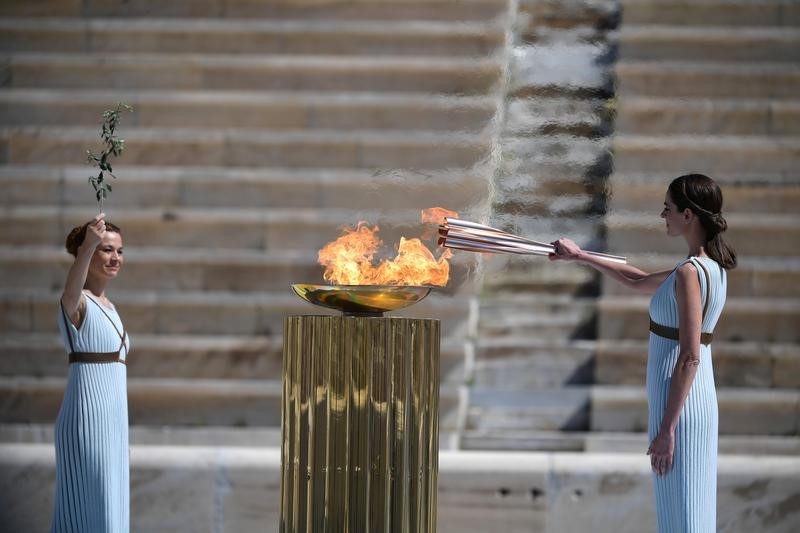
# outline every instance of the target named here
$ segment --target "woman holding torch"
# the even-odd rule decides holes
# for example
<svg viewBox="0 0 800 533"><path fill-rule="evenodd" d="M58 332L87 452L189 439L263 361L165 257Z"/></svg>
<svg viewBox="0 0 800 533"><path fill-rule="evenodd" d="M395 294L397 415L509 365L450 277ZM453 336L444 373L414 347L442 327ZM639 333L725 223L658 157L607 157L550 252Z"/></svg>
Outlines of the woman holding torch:
<svg viewBox="0 0 800 533"><path fill-rule="evenodd" d="M699 173L677 177L668 187L661 216L665 220L667 234L672 237L683 237L688 247L688 257L671 270L648 273L631 266L608 261L588 254L567 238L556 241L550 259L580 261L633 289L652 295L650 306L650 330L647 369L647 386L649 413L649 454L654 477L658 531L663 532L716 532L716 478L718 423L718 411L711 357L712 333L725 303L727 283L726 271L736 267L736 252L721 238L728 225L722 215L722 196L719 186L710 178Z"/></svg>
<svg viewBox="0 0 800 533"><path fill-rule="evenodd" d="M69 355L69 368L67 386L55 427L56 469L56 497L51 532L65 532L117 533L129 530L129 457L126 364L130 343L118 313L105 294L106 285L116 278L123 263L122 239L120 229L104 219L105 215L101 213L91 221L72 230L66 241L67 251L75 257L68 274L60 304L59 327L62 339Z"/></svg>

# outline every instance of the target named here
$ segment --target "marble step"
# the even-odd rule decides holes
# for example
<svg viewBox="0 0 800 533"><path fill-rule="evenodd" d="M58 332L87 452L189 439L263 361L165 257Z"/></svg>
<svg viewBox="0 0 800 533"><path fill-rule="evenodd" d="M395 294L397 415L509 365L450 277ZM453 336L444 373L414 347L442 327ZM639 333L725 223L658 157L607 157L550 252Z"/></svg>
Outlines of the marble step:
<svg viewBox="0 0 800 533"><path fill-rule="evenodd" d="M592 286L596 286L598 279L596 274L590 269L575 263L562 263L555 265L545 258L541 257L518 256L502 256L498 255L483 258L482 265L484 269L483 290L490 295L496 293L531 292L550 294L584 294Z"/></svg>
<svg viewBox="0 0 800 533"><path fill-rule="evenodd" d="M724 201L723 207L724 213L756 213L790 214L797 211L797 206L800 201L800 189L797 185L795 172L788 171L784 173L723 173L712 175L722 189ZM612 175L607 183L608 207L610 212L623 211L656 211L663 203L664 196L669 183L678 175L676 173L653 172L619 172Z"/></svg>
<svg viewBox="0 0 800 533"><path fill-rule="evenodd" d="M47 53L16 53L9 56L3 67L6 86L17 88L147 89L293 91L349 91L434 93L471 95L484 94L497 85L500 75L500 64L492 59L393 57L342 57L297 55L189 54L96 54L86 55Z"/></svg>
<svg viewBox="0 0 800 533"><path fill-rule="evenodd" d="M479 334L483 338L503 337L525 335L542 338L593 338L595 326L595 300L591 298L576 298L568 294L549 294L496 293L482 298L480 304Z"/></svg>
<svg viewBox="0 0 800 533"><path fill-rule="evenodd" d="M795 27L800 26L800 6L793 0L742 1L738 0L694 0L690 2L683 0L622 0L623 23L628 24L673 24L677 26L740 26Z"/></svg>
<svg viewBox="0 0 800 533"><path fill-rule="evenodd" d="M86 18L0 18L0 51L6 52L113 53L198 53L257 54L366 55L487 56L505 43L501 26L481 23L414 21L382 21L378 22L321 20L196 19L134 18L122 19Z"/></svg>
<svg viewBox="0 0 800 533"><path fill-rule="evenodd" d="M112 290L109 295L119 310L128 331L135 343L136 335L197 335L254 337L273 336L282 334L284 318L288 315L303 314L335 314L336 312L312 305L300 299L287 287L285 291L244 293L187 291L173 292ZM55 331L60 291L0 289L0 334L51 333ZM448 296L436 292L412 307L393 313L392 316L420 317L440 319L443 337L456 337L465 334L469 310L469 299L464 296Z"/></svg>
<svg viewBox="0 0 800 533"><path fill-rule="evenodd" d="M127 375L131 378L229 379L281 379L283 342L281 332L271 336L257 335L210 335L201 333L193 335L169 334L136 334L127 367ZM18 333L4 334L0 340L0 376L66 377L68 367L62 342L53 332L46 333ZM461 337L449 337L441 339L440 358L441 383L459 384L464 382L465 344Z"/></svg>
<svg viewBox="0 0 800 533"><path fill-rule="evenodd" d="M481 131L495 114L495 102L488 97L435 96L405 93L298 92L152 90L134 91L33 89L2 89L0 93L0 124L20 126L45 125L74 126L97 125L103 109L113 108L117 102L125 102L135 107L135 113L124 115L122 128L134 127L217 128L261 128L273 130L359 130L388 130Z"/></svg>
<svg viewBox="0 0 800 533"><path fill-rule="evenodd" d="M647 341L625 340L602 341L586 340L557 340L528 335L518 335L491 339L479 339L476 349L474 366L471 371L470 383L478 387L524 389L539 387L555 387L563 385L583 385L595 383L603 385L639 385L644 383L648 348ZM720 341L713 344L713 363L716 385L723 387L781 388L800 388L800 348L792 344L756 343L752 342L738 343Z"/></svg>
<svg viewBox="0 0 800 533"><path fill-rule="evenodd" d="M615 454L640 452L648 446L647 435L643 433L564 432L558 431L521 430L512 432L466 431L460 438L461 450L565 451ZM218 446L248 448L281 447L280 428L260 427L170 427L132 426L129 431L131 446L180 446L185 447ZM791 456L800 455L800 437L775 436L723 435L719 439L719 451L720 455L781 456ZM0 427L0 444L51 445L54 441L54 427L49 424L5 424ZM443 440L440 444L440 451L449 449L448 442Z"/></svg>
<svg viewBox="0 0 800 533"><path fill-rule="evenodd" d="M126 140L124 152L115 163L118 168L122 165L174 165L252 167L257 166L299 168L318 167L333 169L352 168L443 168L470 167L489 154L489 139L485 136L458 133L364 130L345 132L334 130L303 131L258 130L246 128L195 129L185 128L137 128L127 127L119 135ZM98 128L51 126L0 127L0 146L5 164L77 164L86 159L86 149L101 151Z"/></svg>
<svg viewBox="0 0 800 533"><path fill-rule="evenodd" d="M113 206L113 198L106 203L108 220L120 226L129 253L139 247L216 248L221 250L278 251L315 251L342 235L344 227L355 227L360 220L372 227L379 227L377 234L383 243L375 259L383 259L396 256L395 247L401 237L424 239L425 244L438 255L429 227L420 223L420 209L396 209L375 206L358 211L354 209L280 208L118 208ZM0 208L0 242L6 245L33 246L45 245L63 247L65 237L74 227L92 219L97 213L97 207L89 197L85 207L11 206ZM473 254L468 254L468 258L475 259Z"/></svg>
<svg viewBox="0 0 800 533"><path fill-rule="evenodd" d="M722 387L779 388L785 389L800 388L800 348L795 344L779 344L764 342L738 342L715 341L712 345L712 361L716 385ZM595 347L594 376L596 384L607 385L640 385L645 382L646 366L648 346L647 341L638 341L632 340L598 341Z"/></svg>
<svg viewBox="0 0 800 533"><path fill-rule="evenodd" d="M616 132L627 134L658 135L674 134L783 136L800 134L800 100L750 99L707 99L653 98L630 96L620 98L615 121Z"/></svg>
<svg viewBox="0 0 800 533"><path fill-rule="evenodd" d="M123 274L114 282L114 288L119 290L202 291L223 291L239 293L287 290L292 283L322 281L324 268L318 264L316 250L286 250L270 252L193 248L176 253L174 248L141 247L127 250ZM46 288L60 290L73 259L62 247L36 246L12 246L0 245L0 289ZM475 258L465 255L460 255L450 260L450 280L454 287L471 277L470 270L475 267Z"/></svg>
<svg viewBox="0 0 800 533"><path fill-rule="evenodd" d="M747 297L764 298L774 297L781 298L800 298L800 257L762 257L747 255L739 258L737 268L727 272L728 297L741 298ZM630 254L628 257L629 263L649 272L670 270L685 258L685 254ZM602 294L612 296L634 296L635 292L608 278L602 278Z"/></svg>
<svg viewBox="0 0 800 533"><path fill-rule="evenodd" d="M472 172L461 169L397 169L382 171L371 169L351 169L189 166L125 166L108 203L116 208L239 208L254 209L281 208L352 209L360 212L366 206L381 206L414 211L437 205L458 211L468 209L488 196L489 182L488 173L480 169ZM0 185L4 191L0 206L44 206L85 207L93 198L93 192L87 183L87 177L92 171L90 166L24 165L0 165Z"/></svg>
<svg viewBox="0 0 800 533"><path fill-rule="evenodd" d="M514 453L446 451L440 456L437 531L444 533L480 533L488 531L531 531L531 524L557 524L546 531L610 531L642 533L642 524L655 524L651 475L639 452L622 454L594 453ZM132 532L169 530L178 533L219 530L223 531L277 533L280 529L280 449L246 450L234 447L202 447L138 446L131 448L131 507L139 511L131 515ZM761 525L763 516L781 516L781 523L793 524L793 513L782 503L795 488L799 468L794 457L725 456L719 459L719 519L730 533L748 533ZM52 445L6 445L1 448L0 478L14 484L7 503L10 529L46 530L51 517L41 511L52 507L55 470ZM746 507L741 505L742 493L749 494L758 493ZM197 501L217 502L213 505L198 506Z"/></svg>
<svg viewBox="0 0 800 533"><path fill-rule="evenodd" d="M186 379L130 378L127 383L129 422L132 426L190 426L195 427L220 426L270 428L280 428L282 383L279 379L229 379ZM17 377L0 377L0 424L53 423L57 417L67 380L60 378L31 378ZM458 404L458 392L456 387L443 386L440 390L440 420L445 429L449 428Z"/></svg>
<svg viewBox="0 0 800 533"><path fill-rule="evenodd" d="M745 342L790 343L800 342L800 330L797 326L800 321L800 298L728 298L722 315L714 331L714 341ZM649 299L645 297L617 296L610 296L599 299L597 303L598 319L597 337L604 340L636 339L641 340L647 339L649 335L648 311Z"/></svg>
<svg viewBox="0 0 800 533"><path fill-rule="evenodd" d="M466 430L460 437L461 450L528 451L573 452L618 454L625 453L643 453L649 445L647 432L556 431L516 429L500 431L488 430ZM755 435L719 435L718 440L718 453L722 455L737 454L753 456L800 456L800 438L795 436ZM34 426L32 439L37 439L39 428ZM20 441L29 433L18 429ZM20 442L12 440L8 442Z"/></svg>
<svg viewBox="0 0 800 533"><path fill-rule="evenodd" d="M726 213L728 228L724 236L734 247L739 255L786 257L794 257L798 256L797 245L800 240L800 217L794 214L740 213ZM663 199L661 204L653 204L652 212L645 214L630 212L618 212L610 214L606 219L608 249L613 253L625 254L654 252L675 254L685 253L686 247L682 239L668 238L663 220L658 217L658 212L663 206Z"/></svg>
<svg viewBox="0 0 800 533"><path fill-rule="evenodd" d="M623 97L634 95L643 95L655 97L686 98L756 98L795 99L800 91L800 65L776 62L734 63L688 61L621 61L614 66L617 78L617 93Z"/></svg>
<svg viewBox="0 0 800 533"><path fill-rule="evenodd" d="M734 388L717 388L717 397L719 408L719 435L773 435L797 436L800 429L798 417L800 402L800 392L795 389L775 389L771 390ZM647 426L647 395L644 387L622 386L594 386L591 391L591 431L612 432L635 432L644 431Z"/></svg>
<svg viewBox="0 0 800 533"><path fill-rule="evenodd" d="M152 426L136 425L129 427L129 439L131 446L225 446L247 448L281 447L281 427L237 427L215 426L200 427L178 426ZM6 444L16 443L23 444L54 444L54 424L0 424L0 442Z"/></svg>
<svg viewBox="0 0 800 533"><path fill-rule="evenodd" d="M794 172L800 165L800 136L718 135L645 135L619 134L613 139L614 171L621 172L681 172L688 168L699 169L710 175L726 173L781 173Z"/></svg>
<svg viewBox="0 0 800 533"><path fill-rule="evenodd" d="M658 22L648 25L638 25L624 24L617 34L613 34L610 38L618 44L619 56L622 61L635 60L657 61L662 60L694 60L701 56L703 61L738 62L753 62L760 61L797 63L800 44L800 28L752 27L740 27L724 25L716 26L679 26Z"/></svg>
<svg viewBox="0 0 800 533"><path fill-rule="evenodd" d="M571 340L518 334L494 338L479 337L475 352L475 361L470 381L471 385L478 387L522 389L537 388L552 388L564 385L579 385L592 384L594 377L594 341L582 340Z"/></svg>
<svg viewBox="0 0 800 533"><path fill-rule="evenodd" d="M521 390L473 386L469 390L469 399L466 419L465 432L503 432L521 429L543 431L584 431L589 429L591 415L590 400L591 396L590 387L575 386Z"/></svg>
<svg viewBox="0 0 800 533"><path fill-rule="evenodd" d="M123 3L112 0L94 0L88 4L75 0L48 0L31 3L25 0L5 0L0 8L0 16L29 17L51 17L55 16L74 17L190 17L265 19L372 20L405 20L482 21L503 15L508 7L504 0L461 0L457 2L446 0L355 0L324 2L313 0L271 0L267 2L259 0L174 0L166 3L149 0L130 0Z"/></svg>
<svg viewBox="0 0 800 533"><path fill-rule="evenodd" d="M553 453L466 451L443 451L439 460L437 531L441 533L483 533L487 531L525 532L533 530L531 524L549 524L535 530L548 532L605 531L636 533L654 530L656 521L652 492L652 474L640 448L633 453ZM134 532L169 531L177 533L208 531L277 533L280 529L280 448L248 449L232 446L132 446L131 457L131 527ZM719 520L729 533L792 531L795 509L785 502L795 490L800 469L796 457L772 456L723 455L719 458L718 483ZM49 527L53 503L55 479L55 460L52 445L7 444L0 448L0 479L3 483L7 529L44 531ZM764 517L776 517L777 526L763 527Z"/></svg>

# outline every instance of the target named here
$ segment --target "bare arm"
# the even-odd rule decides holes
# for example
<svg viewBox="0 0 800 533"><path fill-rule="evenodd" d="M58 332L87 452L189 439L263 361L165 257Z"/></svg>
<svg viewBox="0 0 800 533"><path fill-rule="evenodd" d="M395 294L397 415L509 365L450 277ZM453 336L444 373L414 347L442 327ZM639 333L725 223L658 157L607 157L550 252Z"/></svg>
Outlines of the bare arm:
<svg viewBox="0 0 800 533"><path fill-rule="evenodd" d="M104 214L101 213L90 222L86 231L86 237L78 250L76 258L68 272L64 290L60 299L65 312L74 325L79 326L82 321L86 303L82 296L82 291L85 284L91 259L105 231Z"/></svg>
<svg viewBox="0 0 800 533"><path fill-rule="evenodd" d="M696 267L687 262L677 270L676 277L676 291L679 320L679 355L672 373L665 411L656 437L648 450L654 470L661 475L666 474L672 466L674 450L674 434L686 399L689 393L700 362L700 342L702 322L702 312L701 293Z"/></svg>
<svg viewBox="0 0 800 533"><path fill-rule="evenodd" d="M642 292L651 294L659 287L671 272L670 270L653 273L647 273L636 267L611 261L586 253L572 241L568 239L560 239L552 243L557 251L548 257L552 260L573 260L581 262L587 265L632 289Z"/></svg>

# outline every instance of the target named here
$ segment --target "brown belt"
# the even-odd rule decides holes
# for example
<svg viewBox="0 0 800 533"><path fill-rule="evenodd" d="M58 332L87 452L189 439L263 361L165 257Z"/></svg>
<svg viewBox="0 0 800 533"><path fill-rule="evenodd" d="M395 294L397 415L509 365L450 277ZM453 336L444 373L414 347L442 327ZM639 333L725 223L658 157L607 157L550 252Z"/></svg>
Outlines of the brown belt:
<svg viewBox="0 0 800 533"><path fill-rule="evenodd" d="M650 322L649 331L657 335L658 336L672 340L679 341L679 329L665 326L655 323L651 317ZM700 338L700 343L703 345L709 345L712 341L713 337L713 333L701 333Z"/></svg>
<svg viewBox="0 0 800 533"><path fill-rule="evenodd" d="M126 365L127 364L125 359L120 358L119 352L98 353L84 352L74 352L69 354L69 363L112 363L119 362Z"/></svg>

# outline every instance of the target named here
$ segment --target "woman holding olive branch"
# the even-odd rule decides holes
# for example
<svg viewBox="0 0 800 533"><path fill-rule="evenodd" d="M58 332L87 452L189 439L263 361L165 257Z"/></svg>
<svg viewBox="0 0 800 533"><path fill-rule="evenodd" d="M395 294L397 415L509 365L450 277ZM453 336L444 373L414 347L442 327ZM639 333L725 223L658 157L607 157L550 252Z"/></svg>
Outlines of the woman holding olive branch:
<svg viewBox="0 0 800 533"><path fill-rule="evenodd" d="M115 307L106 296L106 287L118 274L124 262L121 229L106 220L102 212L91 221L72 229L66 240L66 250L75 258L68 272L59 307L59 330L69 358L67 385L55 426L56 478L55 504L51 532L118 533L129 531L129 441L126 364L130 346L130 340ZM100 167L100 173L89 180L101 207L111 188L104 177L111 172L110 158L122 153L124 141L114 135L121 111L131 107L120 103L116 109L105 111L101 135L107 148L98 157L88 151L89 159Z"/></svg>

